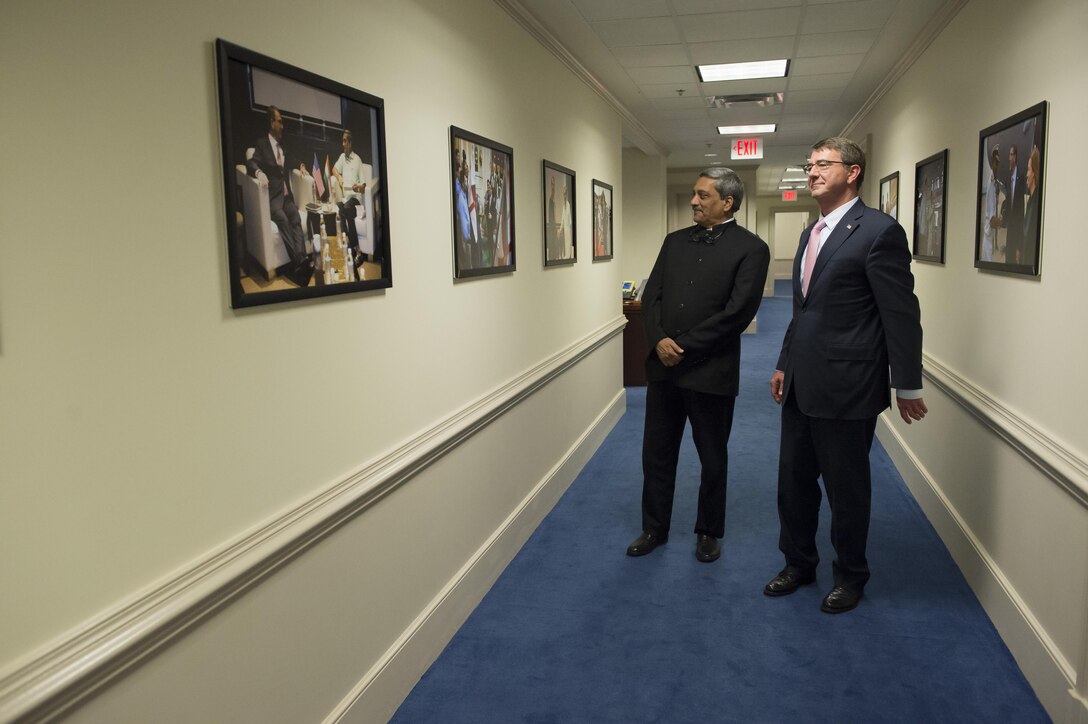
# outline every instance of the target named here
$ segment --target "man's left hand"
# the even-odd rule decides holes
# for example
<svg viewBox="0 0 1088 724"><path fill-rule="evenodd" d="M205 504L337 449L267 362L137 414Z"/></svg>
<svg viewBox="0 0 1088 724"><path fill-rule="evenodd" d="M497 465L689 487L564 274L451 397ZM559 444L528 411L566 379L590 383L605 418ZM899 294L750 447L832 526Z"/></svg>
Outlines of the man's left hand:
<svg viewBox="0 0 1088 724"><path fill-rule="evenodd" d="M896 396L896 402L902 419L909 425L915 420L922 420L928 411L923 398L911 399L906 399Z"/></svg>

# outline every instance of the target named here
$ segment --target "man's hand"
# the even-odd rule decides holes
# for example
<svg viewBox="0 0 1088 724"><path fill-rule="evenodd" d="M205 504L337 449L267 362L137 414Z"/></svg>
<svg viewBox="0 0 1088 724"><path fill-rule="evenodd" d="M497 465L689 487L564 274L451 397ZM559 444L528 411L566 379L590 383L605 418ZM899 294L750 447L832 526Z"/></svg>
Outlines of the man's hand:
<svg viewBox="0 0 1088 724"><path fill-rule="evenodd" d="M780 370L776 370L773 374L770 383L772 397L776 403L781 404L783 396L784 380L784 373Z"/></svg>
<svg viewBox="0 0 1088 724"><path fill-rule="evenodd" d="M662 364L667 367L672 367L678 365L683 359L684 350L676 344L674 340L666 336L656 344L655 351Z"/></svg>
<svg viewBox="0 0 1088 724"><path fill-rule="evenodd" d="M904 399L897 396L896 401L898 408L902 418L908 425L912 423L912 420L922 420L928 411L923 398L911 399Z"/></svg>

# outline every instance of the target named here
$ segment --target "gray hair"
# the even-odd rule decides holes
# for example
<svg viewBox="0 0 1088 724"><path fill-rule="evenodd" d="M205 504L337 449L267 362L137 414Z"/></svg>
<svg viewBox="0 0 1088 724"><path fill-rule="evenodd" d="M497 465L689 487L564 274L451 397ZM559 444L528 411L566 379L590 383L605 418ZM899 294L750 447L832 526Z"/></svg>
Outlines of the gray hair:
<svg viewBox="0 0 1088 724"><path fill-rule="evenodd" d="M734 200L733 207L734 212L738 209L744 199L744 185L736 172L729 168L723 167L710 167L703 169L698 176L712 179L715 183L715 188L722 200L731 196Z"/></svg>

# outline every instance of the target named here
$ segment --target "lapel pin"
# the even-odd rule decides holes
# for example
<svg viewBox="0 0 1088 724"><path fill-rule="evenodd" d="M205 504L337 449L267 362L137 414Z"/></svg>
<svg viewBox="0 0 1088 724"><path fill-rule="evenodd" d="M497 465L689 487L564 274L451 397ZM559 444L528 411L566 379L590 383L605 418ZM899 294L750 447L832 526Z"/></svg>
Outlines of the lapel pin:
<svg viewBox="0 0 1088 724"><path fill-rule="evenodd" d="M852 229L852 225L850 224L848 224L847 227L848 230L850 230Z"/></svg>

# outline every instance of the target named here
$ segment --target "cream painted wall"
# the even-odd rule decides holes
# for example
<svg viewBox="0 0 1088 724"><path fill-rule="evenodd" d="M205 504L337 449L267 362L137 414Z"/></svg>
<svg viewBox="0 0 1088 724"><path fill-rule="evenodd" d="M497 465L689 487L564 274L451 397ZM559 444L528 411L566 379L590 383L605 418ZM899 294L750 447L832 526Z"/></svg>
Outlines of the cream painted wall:
<svg viewBox="0 0 1088 724"><path fill-rule="evenodd" d="M577 170L581 209L590 209L589 178L611 179L616 187L616 237L624 239L620 121L603 101L489 0L331 0L303 6L281 0L168 4L113 0L94 4L16 0L1 5L0 122L9 173L0 175L0 195L8 204L0 219L0 540L0 673L8 672L100 613L134 597L316 495L618 317L621 244L615 261L544 270L541 247L541 158L548 158ZM386 291L236 311L230 310L213 42L219 37L382 97L386 104L393 287ZM514 274L457 283L452 282L448 128L451 123L514 147L518 268ZM464 488L465 506L426 521L403 516L401 532L481 543L541 477L539 469L512 482L497 474L493 458L412 489L412 496ZM600 412L621 388L618 351L584 382ZM537 457L539 438L499 436L492 451L497 458ZM542 450L555 462L590 422L585 411ZM418 612L436 591L424 584L382 604ZM346 28L358 35L359 49L340 50L331 31ZM579 238L591 239L591 215L578 214ZM567 405L553 401L540 427ZM432 575L444 582L461 561ZM401 575L413 563L394 557Z"/></svg>
<svg viewBox="0 0 1088 724"><path fill-rule="evenodd" d="M666 175L665 160L661 157L648 155L636 148L623 148L624 237L616 242L622 249L622 255L619 259L622 278L635 281L638 285L649 275L666 232Z"/></svg>
<svg viewBox="0 0 1088 724"><path fill-rule="evenodd" d="M1087 63L1088 5L1080 0L969 1L940 36L849 135L872 138L867 197L876 199L878 179L899 170L901 209L913 196L915 162L949 148L946 264L913 264L925 332L927 420L909 427L887 416L880 434L1055 721L1088 722L1088 428L1081 420L1085 396L1076 375L1088 365L1088 338L1081 323L1088 258L1080 212L1083 130L1088 104L1082 84L1070 81L1069 70ZM1049 103L1040 279L983 272L973 268L979 130L1044 100ZM901 214L908 237L913 233L911 214Z"/></svg>

